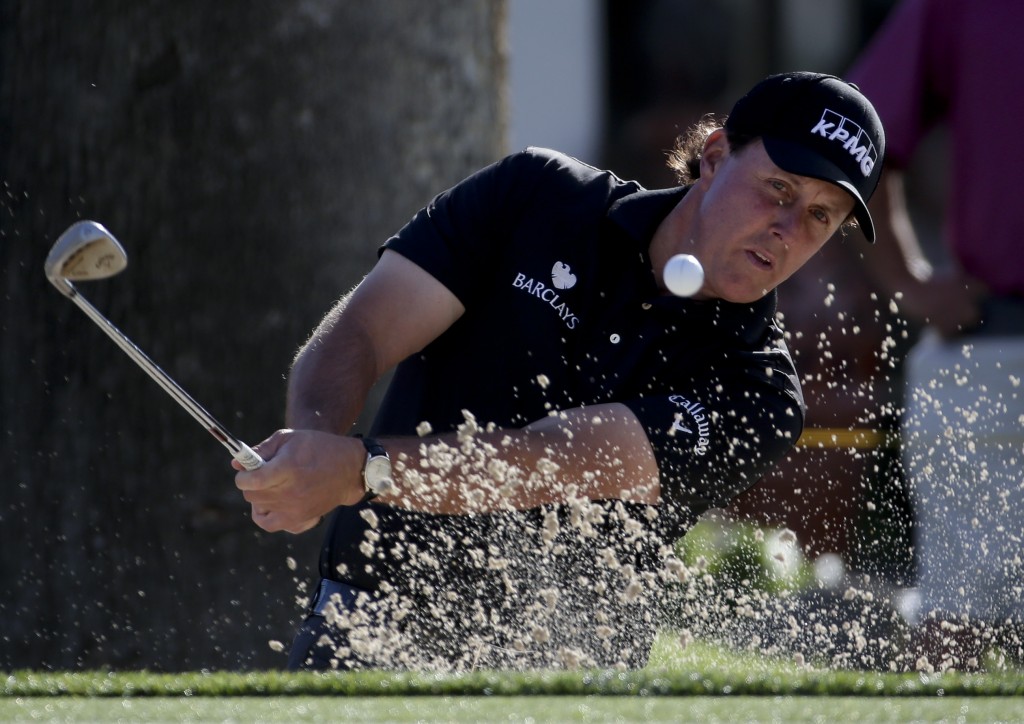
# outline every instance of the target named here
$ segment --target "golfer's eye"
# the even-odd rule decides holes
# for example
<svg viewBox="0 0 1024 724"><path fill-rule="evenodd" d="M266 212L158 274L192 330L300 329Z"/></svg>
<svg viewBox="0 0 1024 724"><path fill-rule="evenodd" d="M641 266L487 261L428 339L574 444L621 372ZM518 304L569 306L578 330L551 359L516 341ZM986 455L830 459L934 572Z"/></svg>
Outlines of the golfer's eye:
<svg viewBox="0 0 1024 724"><path fill-rule="evenodd" d="M789 184L782 180L773 178L768 180L771 196L780 204L789 201L793 195L792 190Z"/></svg>
<svg viewBox="0 0 1024 724"><path fill-rule="evenodd" d="M829 218L827 213L820 209L812 209L811 212L815 219L822 223L827 225L829 222Z"/></svg>

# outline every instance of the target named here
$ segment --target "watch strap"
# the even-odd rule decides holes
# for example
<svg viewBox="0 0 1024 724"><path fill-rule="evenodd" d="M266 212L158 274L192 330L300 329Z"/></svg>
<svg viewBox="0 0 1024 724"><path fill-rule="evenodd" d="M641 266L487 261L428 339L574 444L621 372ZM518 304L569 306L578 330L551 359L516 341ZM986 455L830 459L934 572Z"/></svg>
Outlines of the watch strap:
<svg viewBox="0 0 1024 724"><path fill-rule="evenodd" d="M378 457L382 456L390 459L386 450L376 439L368 437L361 437L361 439L369 457Z"/></svg>

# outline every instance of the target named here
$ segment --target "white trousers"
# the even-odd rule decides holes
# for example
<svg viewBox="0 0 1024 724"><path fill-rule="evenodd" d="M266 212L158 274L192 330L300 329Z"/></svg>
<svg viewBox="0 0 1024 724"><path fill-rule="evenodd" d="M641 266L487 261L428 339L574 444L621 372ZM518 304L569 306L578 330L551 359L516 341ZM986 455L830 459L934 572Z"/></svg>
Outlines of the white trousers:
<svg viewBox="0 0 1024 724"><path fill-rule="evenodd" d="M922 613L936 611L956 615L967 614L975 620L998 624L1007 620L1024 621L1024 399L1024 337L966 337L950 342L928 333L911 351L906 363L906 398L902 423L903 457L916 514L915 546L918 559Z"/></svg>

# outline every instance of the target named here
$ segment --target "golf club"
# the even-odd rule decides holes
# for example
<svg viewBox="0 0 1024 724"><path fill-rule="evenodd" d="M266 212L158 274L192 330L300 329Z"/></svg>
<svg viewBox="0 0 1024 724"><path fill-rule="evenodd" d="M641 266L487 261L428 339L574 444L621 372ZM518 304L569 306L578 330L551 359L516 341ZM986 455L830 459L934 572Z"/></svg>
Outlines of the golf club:
<svg viewBox="0 0 1024 724"><path fill-rule="evenodd" d="M265 463L260 456L233 435L186 392L123 333L79 293L71 281L89 281L103 279L116 275L127 266L127 256L122 246L107 229L97 222L85 220L74 223L59 237L50 251L44 265L46 276L55 287L79 307L138 365L167 393L221 443L246 470L255 470Z"/></svg>

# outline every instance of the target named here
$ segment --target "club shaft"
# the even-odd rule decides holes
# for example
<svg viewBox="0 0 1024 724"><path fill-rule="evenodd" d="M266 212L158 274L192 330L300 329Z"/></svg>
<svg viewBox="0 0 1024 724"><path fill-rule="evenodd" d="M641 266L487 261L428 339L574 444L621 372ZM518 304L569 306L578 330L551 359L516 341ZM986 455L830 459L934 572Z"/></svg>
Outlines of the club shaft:
<svg viewBox="0 0 1024 724"><path fill-rule="evenodd" d="M58 289L70 299L95 323L141 368L170 396L226 448L248 470L258 469L264 461L247 445L232 434L153 361L118 328L81 295L71 283L63 279L53 280Z"/></svg>

